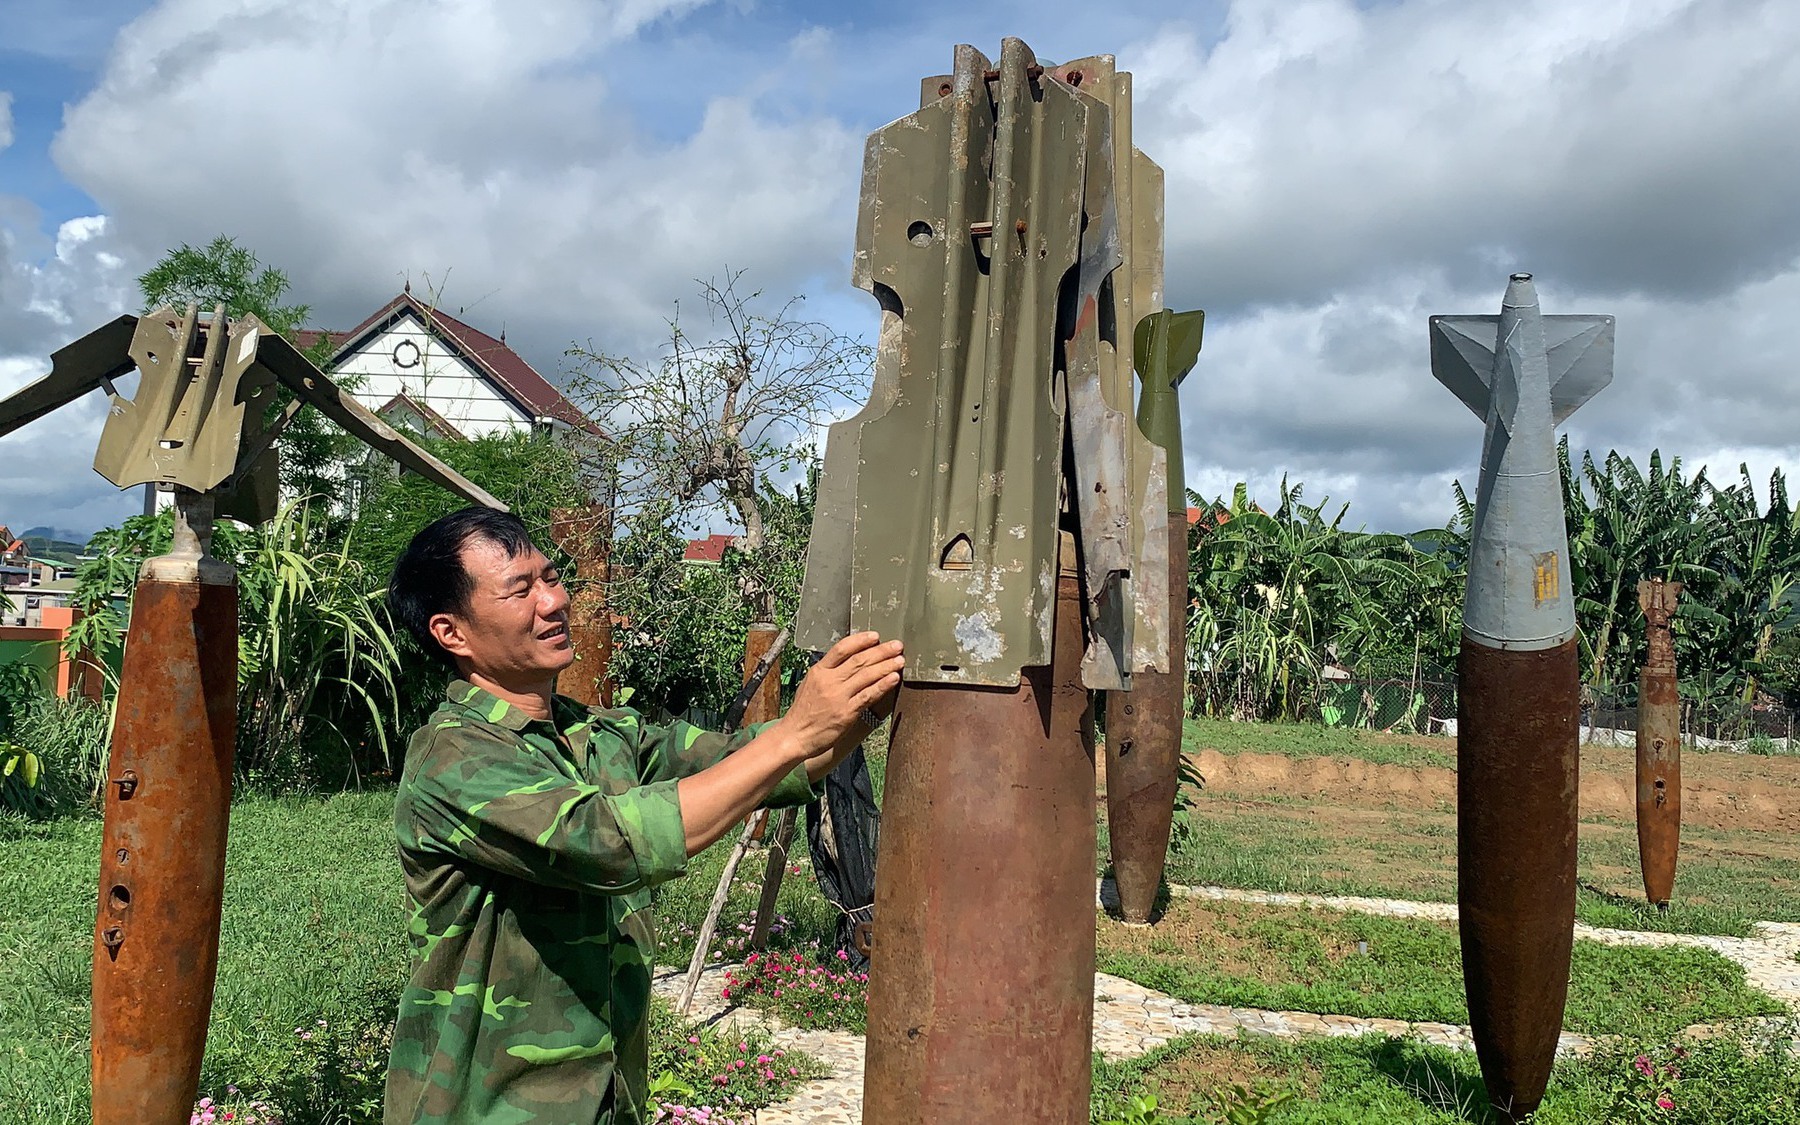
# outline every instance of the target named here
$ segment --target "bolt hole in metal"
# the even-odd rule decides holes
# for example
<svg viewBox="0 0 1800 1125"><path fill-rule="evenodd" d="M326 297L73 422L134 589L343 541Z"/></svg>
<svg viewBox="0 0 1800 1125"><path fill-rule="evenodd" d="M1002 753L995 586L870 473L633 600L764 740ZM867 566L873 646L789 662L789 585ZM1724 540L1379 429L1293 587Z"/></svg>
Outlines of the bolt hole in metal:
<svg viewBox="0 0 1800 1125"><path fill-rule="evenodd" d="M909 226L907 234L909 242L916 246L926 246L931 242L935 234L935 230L932 224L922 220L912 222Z"/></svg>
<svg viewBox="0 0 1800 1125"><path fill-rule="evenodd" d="M940 570L967 570L972 567L973 559L972 545L968 535L958 534L945 548L940 557Z"/></svg>
<svg viewBox="0 0 1800 1125"><path fill-rule="evenodd" d="M109 907L115 912L123 912L129 908L131 900L131 896L128 888L121 884L112 886L108 898Z"/></svg>
<svg viewBox="0 0 1800 1125"><path fill-rule="evenodd" d="M138 777L133 770L127 770L118 778L114 779L113 783L118 789L118 796L121 801L130 800L135 795L135 791L138 785Z"/></svg>

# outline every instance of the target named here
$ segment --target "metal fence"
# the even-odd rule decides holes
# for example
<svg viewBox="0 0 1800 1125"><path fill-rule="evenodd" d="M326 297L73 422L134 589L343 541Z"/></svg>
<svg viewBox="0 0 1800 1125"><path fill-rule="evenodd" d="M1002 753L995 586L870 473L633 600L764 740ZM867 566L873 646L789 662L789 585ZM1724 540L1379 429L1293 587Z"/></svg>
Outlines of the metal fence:
<svg viewBox="0 0 1800 1125"><path fill-rule="evenodd" d="M1684 738L1729 743L1753 742L1762 738L1788 746L1798 725L1795 711L1776 700L1763 697L1749 704L1731 700L1696 701L1688 699L1681 700L1681 730ZM1590 702L1584 702L1582 717L1584 731L1612 730L1622 732L1635 732L1637 728L1636 691L1602 690L1592 693Z"/></svg>

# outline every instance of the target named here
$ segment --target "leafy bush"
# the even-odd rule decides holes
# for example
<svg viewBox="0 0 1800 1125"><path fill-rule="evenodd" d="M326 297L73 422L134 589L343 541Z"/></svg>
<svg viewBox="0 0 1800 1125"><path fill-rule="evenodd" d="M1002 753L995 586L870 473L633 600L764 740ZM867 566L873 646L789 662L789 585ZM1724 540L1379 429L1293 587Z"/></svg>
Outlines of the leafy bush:
<svg viewBox="0 0 1800 1125"><path fill-rule="evenodd" d="M0 788L0 806L37 817L69 814L96 807L104 782L110 734L110 709L79 696L62 699L44 696L14 716L11 736L0 737L0 761L7 760L7 741L15 749L19 766ZM35 761L36 780L23 775L29 761Z"/></svg>
<svg viewBox="0 0 1800 1125"><path fill-rule="evenodd" d="M289 789L341 783L370 759L387 761L399 656L363 565L344 547L320 549L312 511L305 502L293 502L266 524L252 529L221 521L215 530L212 553L237 568L239 593L238 727L237 770L244 781L267 788ZM76 601L85 613L64 642L70 652L90 650L106 665L124 646L133 588L142 560L169 550L174 514L166 513L135 517L97 534L89 545L95 556L77 571Z"/></svg>
<svg viewBox="0 0 1800 1125"><path fill-rule="evenodd" d="M1752 1121L1762 1125L1795 1125L1800 1122L1800 1056L1794 1023L1788 1022L1700 1038L1666 1042L1609 1044L1584 1066L1586 1075L1607 1094L1608 1110L1604 1120L1625 1125L1720 1125Z"/></svg>

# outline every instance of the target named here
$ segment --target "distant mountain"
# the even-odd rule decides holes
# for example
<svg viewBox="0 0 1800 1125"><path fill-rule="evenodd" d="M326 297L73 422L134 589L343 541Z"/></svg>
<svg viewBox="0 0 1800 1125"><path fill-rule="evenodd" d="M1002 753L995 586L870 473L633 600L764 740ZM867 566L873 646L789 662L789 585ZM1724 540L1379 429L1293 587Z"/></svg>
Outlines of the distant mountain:
<svg viewBox="0 0 1800 1125"><path fill-rule="evenodd" d="M42 539L84 546L90 537L89 533L46 526L38 526L16 533L20 539Z"/></svg>

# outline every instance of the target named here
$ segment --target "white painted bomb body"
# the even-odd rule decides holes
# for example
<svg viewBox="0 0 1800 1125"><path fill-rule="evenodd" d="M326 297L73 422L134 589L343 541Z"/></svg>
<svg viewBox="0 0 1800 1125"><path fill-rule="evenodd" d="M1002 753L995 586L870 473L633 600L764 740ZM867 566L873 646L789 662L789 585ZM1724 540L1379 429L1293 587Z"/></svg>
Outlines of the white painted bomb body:
<svg viewBox="0 0 1800 1125"><path fill-rule="evenodd" d="M1556 647L1574 636L1575 626L1555 429L1611 380L1614 326L1611 316L1542 316L1530 274L1513 274L1499 316L1435 316L1430 319L1432 373L1486 423L1477 499L1470 542L1463 635L1474 644L1510 651L1533 651Z"/></svg>

